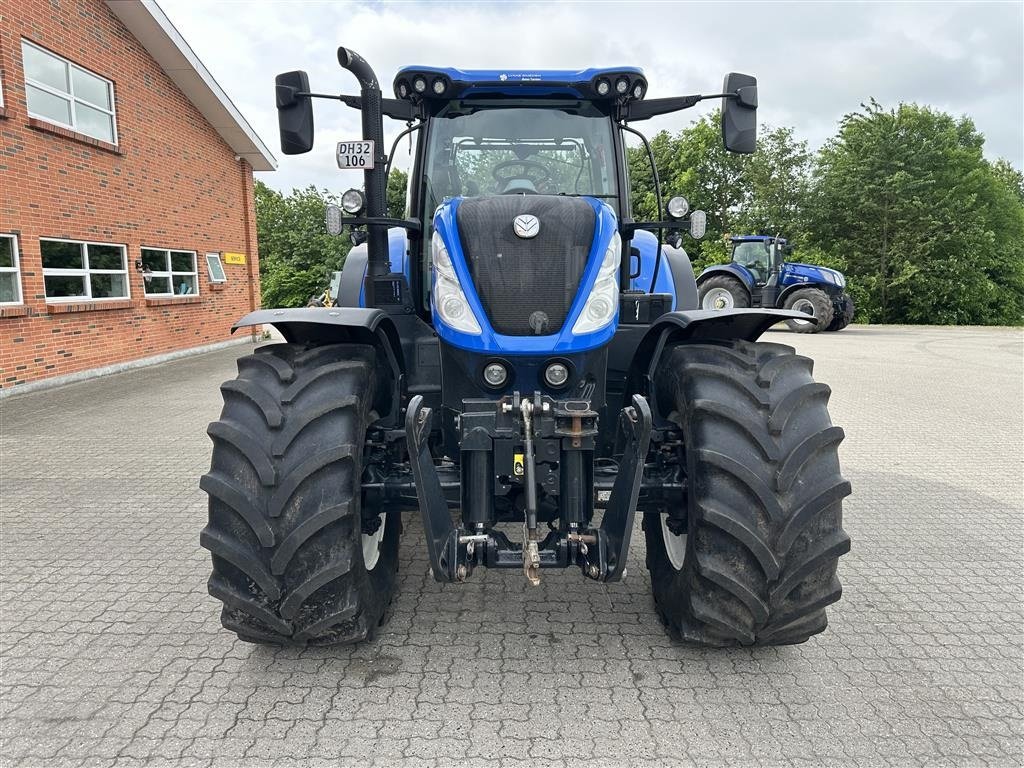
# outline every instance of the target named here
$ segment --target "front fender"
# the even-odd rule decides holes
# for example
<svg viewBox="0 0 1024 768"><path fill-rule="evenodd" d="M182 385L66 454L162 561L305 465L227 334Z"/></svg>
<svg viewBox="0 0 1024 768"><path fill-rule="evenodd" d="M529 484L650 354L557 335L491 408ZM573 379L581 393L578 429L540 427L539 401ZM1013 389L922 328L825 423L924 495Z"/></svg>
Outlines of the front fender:
<svg viewBox="0 0 1024 768"><path fill-rule="evenodd" d="M650 397L655 372L665 349L678 343L697 343L738 340L755 341L771 326L788 319L809 320L808 314L784 310L735 308L727 310L698 310L670 312L659 317L645 334L634 354L626 384L626 399L637 393Z"/></svg>

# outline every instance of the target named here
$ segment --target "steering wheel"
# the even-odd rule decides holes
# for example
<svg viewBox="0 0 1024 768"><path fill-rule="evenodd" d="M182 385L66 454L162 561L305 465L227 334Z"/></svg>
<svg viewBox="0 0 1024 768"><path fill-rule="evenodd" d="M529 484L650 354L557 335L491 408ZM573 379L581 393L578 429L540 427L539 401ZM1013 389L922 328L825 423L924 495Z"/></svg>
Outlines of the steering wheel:
<svg viewBox="0 0 1024 768"><path fill-rule="evenodd" d="M503 194L513 192L505 187L512 181L525 178L535 187L548 181L552 177L549 169L543 164L535 161L514 159L502 162L495 165L492 170L492 175L495 180L499 184ZM501 171L512 167L520 167L524 173L503 175ZM536 190L521 189L518 191L528 191L536 194Z"/></svg>

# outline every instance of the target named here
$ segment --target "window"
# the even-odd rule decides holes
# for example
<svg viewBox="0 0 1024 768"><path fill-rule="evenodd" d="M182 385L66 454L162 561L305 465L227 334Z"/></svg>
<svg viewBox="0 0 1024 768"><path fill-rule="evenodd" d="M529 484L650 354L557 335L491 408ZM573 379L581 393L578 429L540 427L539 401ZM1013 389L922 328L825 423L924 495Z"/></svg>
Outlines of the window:
<svg viewBox="0 0 1024 768"><path fill-rule="evenodd" d="M129 297L125 247L121 245L50 239L42 239L40 243L46 300L54 302L80 300L124 299Z"/></svg>
<svg viewBox="0 0 1024 768"><path fill-rule="evenodd" d="M0 305L17 304L22 303L19 267L19 259L17 239L14 235L0 234Z"/></svg>
<svg viewBox="0 0 1024 768"><path fill-rule="evenodd" d="M193 296L198 294L198 279L195 252L146 248L142 248L141 253L144 272L144 288L146 296L180 296L189 295Z"/></svg>
<svg viewBox="0 0 1024 768"><path fill-rule="evenodd" d="M226 282L226 277L220 255L219 253L207 253L206 258L209 276L210 281L214 283L222 283Z"/></svg>
<svg viewBox="0 0 1024 768"><path fill-rule="evenodd" d="M96 75L50 52L23 40L22 47L26 86L26 96L29 115L68 128L97 139L116 144L116 126L112 82Z"/></svg>

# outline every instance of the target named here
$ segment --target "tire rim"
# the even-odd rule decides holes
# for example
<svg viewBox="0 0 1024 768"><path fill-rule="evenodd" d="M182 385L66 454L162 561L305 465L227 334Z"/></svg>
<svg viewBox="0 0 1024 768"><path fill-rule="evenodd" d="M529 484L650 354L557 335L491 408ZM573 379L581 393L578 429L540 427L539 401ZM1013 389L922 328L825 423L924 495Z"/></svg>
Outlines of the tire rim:
<svg viewBox="0 0 1024 768"><path fill-rule="evenodd" d="M702 309L713 310L717 310L730 309L734 307L734 300L732 295L727 289L715 287L709 290L705 295L702 304Z"/></svg>
<svg viewBox="0 0 1024 768"><path fill-rule="evenodd" d="M667 525L668 515L661 515L660 520L662 535L666 554L673 567L677 570L682 570L686 558L688 534L673 534Z"/></svg>
<svg viewBox="0 0 1024 768"><path fill-rule="evenodd" d="M814 305L809 299L799 299L791 305L791 310L803 313L814 317ZM810 325L808 321L794 319L793 322L802 325Z"/></svg>
<svg viewBox="0 0 1024 768"><path fill-rule="evenodd" d="M367 571L371 571L376 565L380 556L380 546L384 535L386 524L386 513L382 513L378 516L379 524L376 531L372 534L362 534L362 550L364 566Z"/></svg>

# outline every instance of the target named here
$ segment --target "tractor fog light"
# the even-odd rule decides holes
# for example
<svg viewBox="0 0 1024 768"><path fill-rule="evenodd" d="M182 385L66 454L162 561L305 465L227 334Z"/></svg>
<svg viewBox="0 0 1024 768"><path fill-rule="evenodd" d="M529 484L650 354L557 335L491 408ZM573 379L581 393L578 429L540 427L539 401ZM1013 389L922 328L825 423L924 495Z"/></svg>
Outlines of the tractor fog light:
<svg viewBox="0 0 1024 768"><path fill-rule="evenodd" d="M564 386L568 380L569 376L569 371L566 365L556 362L547 366L544 373L544 378L547 384L556 388Z"/></svg>
<svg viewBox="0 0 1024 768"><path fill-rule="evenodd" d="M599 79L596 83L596 92L601 96L607 96L610 92L611 86L608 80L604 79Z"/></svg>
<svg viewBox="0 0 1024 768"><path fill-rule="evenodd" d="M624 78L621 78L616 81L615 87L618 94L622 95L626 94L629 89L629 84L628 80Z"/></svg>
<svg viewBox="0 0 1024 768"><path fill-rule="evenodd" d="M341 205L344 211L350 215L356 215L363 211L365 207L365 198L361 190L352 188L342 194Z"/></svg>
<svg viewBox="0 0 1024 768"><path fill-rule="evenodd" d="M685 197L678 196L670 199L667 204L666 209L669 216L674 219L683 219L689 211L689 203Z"/></svg>
<svg viewBox="0 0 1024 768"><path fill-rule="evenodd" d="M432 89L435 94L439 96L445 92L446 87L445 82L443 78L438 78L433 81L432 85Z"/></svg>
<svg viewBox="0 0 1024 768"><path fill-rule="evenodd" d="M427 83L424 77L416 77L413 82L413 89L418 93L424 93L427 88Z"/></svg>
<svg viewBox="0 0 1024 768"><path fill-rule="evenodd" d="M501 363L490 363L485 367L483 375L487 384L493 387L500 387L506 382L508 375L506 368Z"/></svg>
<svg viewBox="0 0 1024 768"><path fill-rule="evenodd" d="M407 97L409 93L409 89L408 85L405 81L401 81L398 86L398 93L399 97L403 99Z"/></svg>
<svg viewBox="0 0 1024 768"><path fill-rule="evenodd" d="M643 87L643 83L637 82L634 87L633 92L633 98L640 99L643 95L644 90Z"/></svg>

